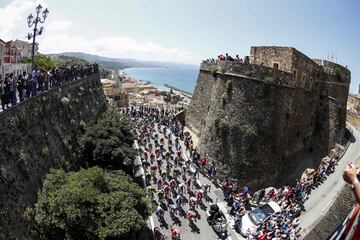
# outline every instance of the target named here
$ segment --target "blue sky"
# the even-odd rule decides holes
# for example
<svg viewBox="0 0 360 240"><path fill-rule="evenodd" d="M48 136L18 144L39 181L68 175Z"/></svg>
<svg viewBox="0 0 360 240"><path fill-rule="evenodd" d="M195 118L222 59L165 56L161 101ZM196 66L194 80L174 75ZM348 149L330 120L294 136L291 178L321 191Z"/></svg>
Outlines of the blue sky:
<svg viewBox="0 0 360 240"><path fill-rule="evenodd" d="M41 3L49 8L50 14L45 26L46 31L39 39L40 51L45 52L81 51L114 57L126 57L149 60L170 60L198 64L201 59L214 57L221 53L247 55L251 45L271 45L292 46L313 58L325 58L329 55L337 56L338 63L348 66L352 73L352 83L351 90L355 92L360 82L360 64L358 60L360 37L360 1L352 0L345 1L337 0L254 0L250 1L232 0L197 0L75 0L42 0ZM0 38L22 38L27 34L26 17L34 8L37 0L0 0Z"/></svg>

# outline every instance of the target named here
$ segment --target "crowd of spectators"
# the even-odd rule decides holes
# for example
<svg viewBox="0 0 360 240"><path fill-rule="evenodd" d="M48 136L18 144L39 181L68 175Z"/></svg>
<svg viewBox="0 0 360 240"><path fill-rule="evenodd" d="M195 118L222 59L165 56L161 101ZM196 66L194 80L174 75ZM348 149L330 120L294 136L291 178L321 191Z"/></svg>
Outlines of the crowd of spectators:
<svg viewBox="0 0 360 240"><path fill-rule="evenodd" d="M49 71L44 70L35 68L31 73L23 72L22 74L16 75L12 73L6 74L4 80L0 81L0 98L2 109L3 111L10 108L14 106L18 103L37 95L40 93L61 85L68 82L73 81L98 72L98 64L89 64L87 65L74 65L70 67L64 67L54 68Z"/></svg>
<svg viewBox="0 0 360 240"><path fill-rule="evenodd" d="M221 62L226 61L234 62L242 64L244 63L248 64L249 62L249 56L245 56L244 58L240 58L239 55L236 55L234 59L231 55L230 56L227 52L224 56L223 54L218 55L216 59L214 58L207 59L202 61L202 63L217 63Z"/></svg>
<svg viewBox="0 0 360 240"><path fill-rule="evenodd" d="M291 186L288 184L279 189L272 188L262 189L253 194L250 191L248 186L241 187L236 185L236 183L226 180L221 184L224 194L224 198L231 207L230 215L231 214L235 216L235 223L241 220L246 211L264 204L269 201L273 201L279 204L282 210L280 213L273 214L255 231L249 230L249 239L299 239L299 234L301 229L299 226L299 217L302 210L305 210L303 205L308 198L308 196L313 188L322 182L326 176L334 172L336 166L340 156L335 156L323 161L322 162L317 170L303 175L303 178L297 180L295 185Z"/></svg>

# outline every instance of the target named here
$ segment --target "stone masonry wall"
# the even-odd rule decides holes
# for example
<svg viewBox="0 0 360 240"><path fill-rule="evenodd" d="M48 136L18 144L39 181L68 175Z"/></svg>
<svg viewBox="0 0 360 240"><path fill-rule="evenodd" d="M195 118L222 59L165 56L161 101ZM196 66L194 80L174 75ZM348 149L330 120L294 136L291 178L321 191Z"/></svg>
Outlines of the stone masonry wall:
<svg viewBox="0 0 360 240"><path fill-rule="evenodd" d="M251 47L250 54L250 60L251 64L257 65L261 65L266 66L271 68L273 67L273 63L278 63L279 65L279 70L281 70L287 72L292 73L293 48L289 47L269 47L266 46L262 47Z"/></svg>
<svg viewBox="0 0 360 240"><path fill-rule="evenodd" d="M198 146L201 153L207 155L210 160L217 161L219 165L228 169L233 178L237 179L240 183L251 184L254 188L276 184L278 178L287 172L286 166L296 167L300 165L297 158L300 154L315 153L323 156L336 143L341 141L344 134L346 118L346 104L344 100L348 90L348 84L344 84L339 87L327 81L328 74L316 68L317 64L302 54L295 53L297 65L314 74L304 78L312 81L307 85L298 83L293 74L264 66L251 64L239 64L232 62L221 62L217 64L202 63L193 98L186 115L186 125L198 134L200 140ZM309 167L317 167L303 165L300 170Z"/></svg>
<svg viewBox="0 0 360 240"><path fill-rule="evenodd" d="M192 128L196 128L200 136L199 150L203 154L207 154L210 160L216 160L219 165L226 165L231 170L231 174L242 183L250 184L254 187L269 185L275 182L284 162L310 143L315 123L314 114L318 105L313 103L318 100L316 94L298 89L275 85L242 77L218 73L216 77L206 71L200 71L194 97L186 116L186 124ZM231 84L233 89L229 92L226 87ZM303 114L304 110L309 114Z"/></svg>
<svg viewBox="0 0 360 240"><path fill-rule="evenodd" d="M338 194L335 200L325 214L321 218L313 227L310 231L305 233L304 240L325 240L329 238L337 227L344 221L356 203L353 192L349 185L345 185Z"/></svg>
<svg viewBox="0 0 360 240"><path fill-rule="evenodd" d="M51 168L56 168L66 165L68 160L75 160L70 147L75 142L79 129L97 118L106 108L106 103L100 81L99 75L92 75L84 79L68 83L24 102L4 113L0 114L0 231L0 239L27 239L30 225L28 221L30 211L37 199L37 193L47 172Z"/></svg>

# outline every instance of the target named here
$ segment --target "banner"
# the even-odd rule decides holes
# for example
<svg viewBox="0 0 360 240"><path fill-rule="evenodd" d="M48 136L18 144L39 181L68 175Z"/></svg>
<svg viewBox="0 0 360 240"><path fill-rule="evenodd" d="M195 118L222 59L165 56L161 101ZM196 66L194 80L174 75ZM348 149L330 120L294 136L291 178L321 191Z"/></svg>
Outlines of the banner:
<svg viewBox="0 0 360 240"><path fill-rule="evenodd" d="M360 238L360 206L358 203L357 207L356 205L345 220L332 235L329 239L330 240L359 240Z"/></svg>

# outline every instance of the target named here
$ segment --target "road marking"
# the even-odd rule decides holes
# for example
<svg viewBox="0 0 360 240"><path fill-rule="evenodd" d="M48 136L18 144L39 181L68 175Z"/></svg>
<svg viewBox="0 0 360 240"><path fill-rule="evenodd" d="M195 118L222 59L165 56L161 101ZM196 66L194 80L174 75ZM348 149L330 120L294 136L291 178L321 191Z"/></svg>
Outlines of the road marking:
<svg viewBox="0 0 360 240"><path fill-rule="evenodd" d="M154 229L154 224L153 217L151 215L149 218L152 232Z"/></svg>

